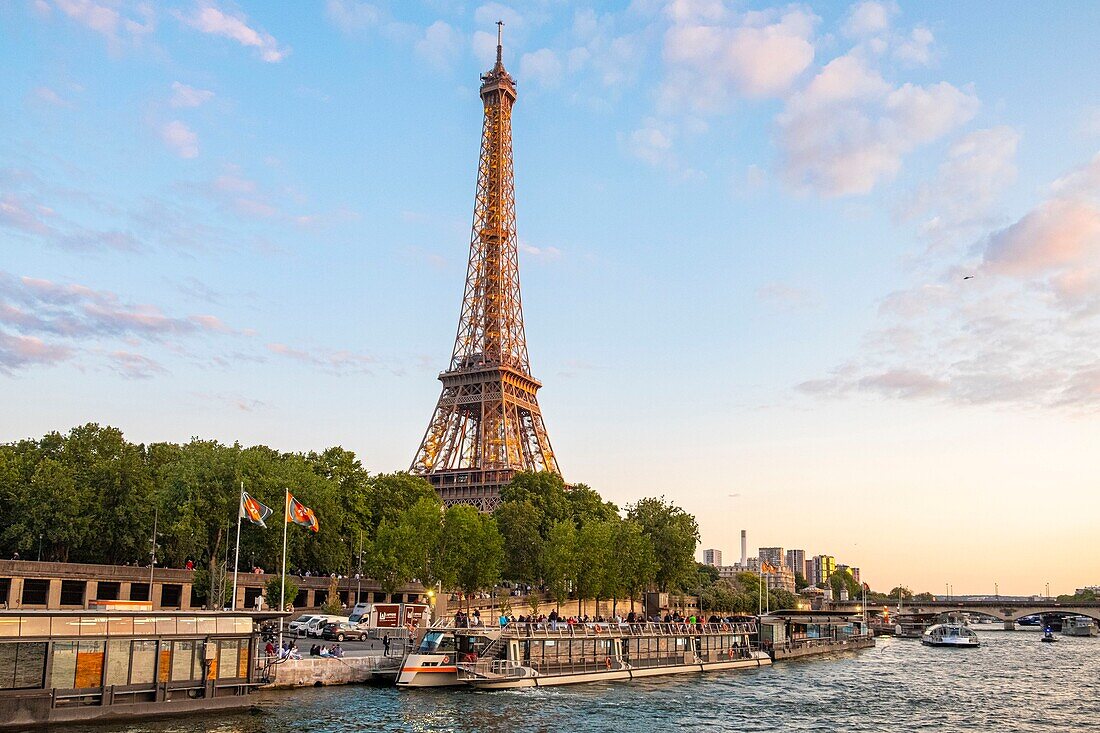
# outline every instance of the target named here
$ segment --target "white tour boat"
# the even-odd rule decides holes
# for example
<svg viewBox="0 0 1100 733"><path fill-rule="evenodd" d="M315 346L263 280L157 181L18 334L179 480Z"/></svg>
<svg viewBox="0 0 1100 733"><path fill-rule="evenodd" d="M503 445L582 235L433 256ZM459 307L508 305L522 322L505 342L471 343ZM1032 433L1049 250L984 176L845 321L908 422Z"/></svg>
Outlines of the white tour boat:
<svg viewBox="0 0 1100 733"><path fill-rule="evenodd" d="M964 624L960 623L945 623L934 625L925 630L921 638L921 643L928 646L967 648L980 646L978 635Z"/></svg>
<svg viewBox="0 0 1100 733"><path fill-rule="evenodd" d="M510 624L502 630L500 636L477 656L461 657L458 663L457 679L475 688L494 689L550 686L609 680L629 681L638 678L758 667L771 664L771 657L758 648L756 623L733 622L708 624L664 623L616 624ZM458 630L459 637L467 630Z"/></svg>
<svg viewBox="0 0 1100 733"><path fill-rule="evenodd" d="M500 628L478 626L455 628L453 620L441 620L427 630L419 645L405 657L396 684L400 687L435 687L458 686L463 684L457 677L457 662L462 659L476 660L487 647L500 637Z"/></svg>

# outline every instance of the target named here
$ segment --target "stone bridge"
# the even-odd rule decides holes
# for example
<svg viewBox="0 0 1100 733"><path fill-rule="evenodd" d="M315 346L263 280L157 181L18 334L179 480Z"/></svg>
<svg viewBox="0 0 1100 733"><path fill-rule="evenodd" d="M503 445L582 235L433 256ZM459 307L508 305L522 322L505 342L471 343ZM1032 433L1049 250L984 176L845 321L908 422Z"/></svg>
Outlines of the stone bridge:
<svg viewBox="0 0 1100 733"><path fill-rule="evenodd" d="M990 616L1002 621L1006 630L1011 630L1020 618L1038 614L1066 616L1080 615L1089 617L1100 623L1100 601L1088 602L1071 602L1061 603L1054 600L1034 599L1020 600L993 599L976 601L911 601L903 603L900 613L945 615L951 613L966 613ZM824 602L823 609L841 612L857 613L862 611L862 606L854 602ZM884 606L893 613L898 613L894 604ZM868 603L868 612L875 609Z"/></svg>

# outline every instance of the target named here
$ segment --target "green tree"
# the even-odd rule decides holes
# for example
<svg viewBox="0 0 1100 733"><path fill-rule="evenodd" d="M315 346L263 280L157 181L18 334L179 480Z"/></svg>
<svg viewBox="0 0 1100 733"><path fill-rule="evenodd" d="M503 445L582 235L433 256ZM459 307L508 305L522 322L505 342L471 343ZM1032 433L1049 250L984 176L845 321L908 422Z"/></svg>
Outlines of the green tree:
<svg viewBox="0 0 1100 733"><path fill-rule="evenodd" d="M543 573L548 590L559 607L567 601L576 571L576 558L577 530L571 520L560 520L551 527L543 553Z"/></svg>
<svg viewBox="0 0 1100 733"><path fill-rule="evenodd" d="M618 508L612 503L603 501L596 491L584 484L576 484L565 494L570 510L570 515L579 528L591 521L607 521L618 518Z"/></svg>
<svg viewBox="0 0 1100 733"><path fill-rule="evenodd" d="M847 568L834 571L827 580L832 590L834 599L840 599L842 590L847 592L848 598L853 600L861 597L862 591L862 587Z"/></svg>
<svg viewBox="0 0 1100 733"><path fill-rule="evenodd" d="M619 583L615 594L624 593L631 600L631 610L649 585L654 582L658 566L652 544L637 522L627 519L616 523L613 541L612 561L614 565L613 576Z"/></svg>
<svg viewBox="0 0 1100 733"><path fill-rule="evenodd" d="M796 592L800 592L809 586L809 584L807 580L803 574L795 571L795 584Z"/></svg>
<svg viewBox="0 0 1100 733"><path fill-rule="evenodd" d="M447 552L440 557L440 564L447 569L447 574L454 579L455 585L468 595L490 588L499 582L503 559L503 541L495 522L491 516L481 514L469 505L456 505L447 508L444 514L443 531L448 539Z"/></svg>
<svg viewBox="0 0 1100 733"><path fill-rule="evenodd" d="M888 596L893 599L911 600L913 597L913 593L909 588L901 586L896 586L889 592Z"/></svg>
<svg viewBox="0 0 1100 733"><path fill-rule="evenodd" d="M501 504L494 513L497 524L503 538L505 553L503 576L511 580L529 583L536 586L540 585L543 577L541 562L544 541L540 533L540 513L530 500L513 500Z"/></svg>
<svg viewBox="0 0 1100 733"><path fill-rule="evenodd" d="M568 498L563 479L559 475L545 472L521 472L516 474L510 483L501 489L501 498L502 504L528 501L538 512L540 538L548 538L550 529L556 522L572 518L573 507Z"/></svg>
<svg viewBox="0 0 1100 733"><path fill-rule="evenodd" d="M613 568L613 546L614 526L611 521L591 520L577 531L576 537L575 566L574 564L577 597L581 604L580 612L584 614L584 601L591 599L598 601L611 595L614 587L611 579Z"/></svg>
<svg viewBox="0 0 1100 733"><path fill-rule="evenodd" d="M694 571L695 566L694 553L700 537L697 523L694 517L661 497L643 499L627 507L629 520L636 521L652 544L657 562L655 581L660 591L667 591L676 586Z"/></svg>
<svg viewBox="0 0 1100 733"><path fill-rule="evenodd" d="M281 575L274 575L266 581L264 588L264 593L267 604L269 608L277 609L280 601L280 594L282 590L284 601L284 608L294 604L300 588L291 576L287 576L285 586L281 583L282 579Z"/></svg>

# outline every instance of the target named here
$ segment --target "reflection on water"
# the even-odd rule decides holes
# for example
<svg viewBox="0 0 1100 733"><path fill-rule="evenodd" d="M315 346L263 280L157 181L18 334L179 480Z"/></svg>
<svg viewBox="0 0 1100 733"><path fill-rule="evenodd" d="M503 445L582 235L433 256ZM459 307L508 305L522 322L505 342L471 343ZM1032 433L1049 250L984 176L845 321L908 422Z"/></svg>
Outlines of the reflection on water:
<svg viewBox="0 0 1100 733"><path fill-rule="evenodd" d="M981 649L932 649L911 640L880 639L875 650L784 663L760 670L680 676L633 683L597 683L559 688L487 692L464 690L415 691L354 686L256 694L255 712L112 726L97 726L97 733L336 733L394 730L503 733L598 731L669 731L678 728L739 731L932 731L993 731L1009 733L1094 730L1100 718L1100 638L1059 638L1059 644L1041 644L1037 632L1007 632L979 626Z"/></svg>

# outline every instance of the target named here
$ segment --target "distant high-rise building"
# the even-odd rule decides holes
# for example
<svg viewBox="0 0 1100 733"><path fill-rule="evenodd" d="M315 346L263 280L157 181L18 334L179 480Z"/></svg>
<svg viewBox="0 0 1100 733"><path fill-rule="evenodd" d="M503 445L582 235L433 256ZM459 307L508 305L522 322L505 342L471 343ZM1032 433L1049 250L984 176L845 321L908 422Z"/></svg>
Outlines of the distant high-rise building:
<svg viewBox="0 0 1100 733"><path fill-rule="evenodd" d="M703 560L704 564L717 567L722 565L722 551L717 549L705 549L703 555Z"/></svg>
<svg viewBox="0 0 1100 733"><path fill-rule="evenodd" d="M837 568L835 557L828 555L817 555L812 558L813 567L812 580L808 579L815 585L820 585L826 582Z"/></svg>
<svg viewBox="0 0 1100 733"><path fill-rule="evenodd" d="M740 564L743 566L747 564L748 557L747 554L747 531L744 529L741 530L741 553Z"/></svg>
<svg viewBox="0 0 1100 733"><path fill-rule="evenodd" d="M758 552L758 556L761 562L765 562L777 568L781 567L785 565L785 555L784 548L780 547L761 547Z"/></svg>
<svg viewBox="0 0 1100 733"><path fill-rule="evenodd" d="M786 552L786 565L795 573L802 574L805 578L805 550L793 549Z"/></svg>
<svg viewBox="0 0 1100 733"><path fill-rule="evenodd" d="M809 585L814 586L816 585L814 579L814 563L812 558L804 560L804 577Z"/></svg>
<svg viewBox="0 0 1100 733"><path fill-rule="evenodd" d="M856 582L860 582L860 569L857 567L853 567L843 564L837 565L837 570L846 570L853 578Z"/></svg>

